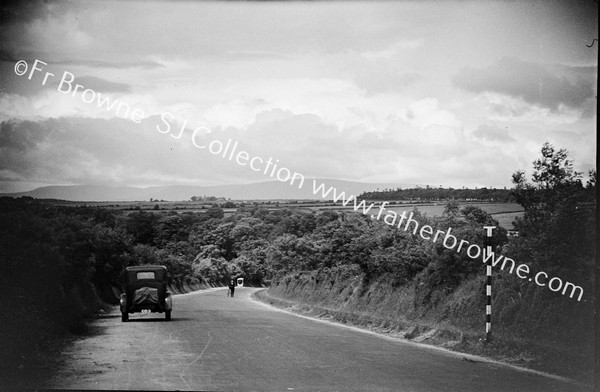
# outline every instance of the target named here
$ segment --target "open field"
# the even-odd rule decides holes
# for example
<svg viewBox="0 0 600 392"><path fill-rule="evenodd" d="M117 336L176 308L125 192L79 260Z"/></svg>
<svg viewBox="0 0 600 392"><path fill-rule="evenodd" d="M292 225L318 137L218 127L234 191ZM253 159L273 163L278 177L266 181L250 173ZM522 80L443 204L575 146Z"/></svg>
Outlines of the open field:
<svg viewBox="0 0 600 392"><path fill-rule="evenodd" d="M213 203L202 201L167 201L85 202L62 201L56 200L52 204L70 206L98 207L126 211L136 211L140 210L160 212L168 211L187 212L205 212ZM307 200L230 200L235 207L223 208L225 214L235 213L239 207L250 206L258 206L270 209L288 208L305 209L317 211L330 210L353 212L353 208L340 206L342 204L329 201ZM498 221L500 225L508 229L513 227L512 223L516 217L522 216L524 209L517 203L471 202L460 202L461 207L468 205L473 205L481 208L492 215ZM412 201L397 201L389 204L386 209L401 213L406 210L410 211L416 208L422 213L432 217L439 216L443 213L446 203L442 201L438 202L424 203ZM223 205L223 201L217 201L216 204ZM381 202L374 203L377 207Z"/></svg>
<svg viewBox="0 0 600 392"><path fill-rule="evenodd" d="M468 205L473 205L479 207L493 216L499 223L503 227L510 229L513 227L512 223L516 217L519 217L523 215L523 209L519 204L513 203L461 203L461 207ZM445 206L442 202L435 205L424 205L416 207L421 212L430 216L439 216L443 213ZM406 208L393 208L394 211L401 211Z"/></svg>
<svg viewBox="0 0 600 392"><path fill-rule="evenodd" d="M508 229L513 227L512 223L515 218L523 215L523 207L516 203L504 203L482 202L460 202L461 207L472 205L479 207L493 216L498 221L500 225ZM386 209L400 213L403 211L411 211L416 208L422 213L430 217L442 215L445 208L445 202L429 203L401 202L391 203ZM338 210L353 211L353 208L346 208L334 204L316 208L320 210L331 209ZM380 203L376 203L378 206Z"/></svg>

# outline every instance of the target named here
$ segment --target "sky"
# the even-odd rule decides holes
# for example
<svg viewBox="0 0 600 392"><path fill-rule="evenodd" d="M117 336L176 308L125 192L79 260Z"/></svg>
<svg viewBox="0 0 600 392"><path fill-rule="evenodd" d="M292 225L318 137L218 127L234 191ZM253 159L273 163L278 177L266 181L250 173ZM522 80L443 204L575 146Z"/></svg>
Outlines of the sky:
<svg viewBox="0 0 600 392"><path fill-rule="evenodd" d="M511 174L520 169L530 173L544 141L568 150L576 170L585 174L596 167L596 127L598 42L587 48L598 35L598 3L591 1L387 1L315 2L61 1L25 2L0 7L0 192L26 191L44 185L92 184L142 186L163 185L224 185L274 180L265 169L267 160L309 178L455 187L511 187ZM215 153L230 140L250 158L238 161ZM254 169L246 162L256 157Z"/></svg>

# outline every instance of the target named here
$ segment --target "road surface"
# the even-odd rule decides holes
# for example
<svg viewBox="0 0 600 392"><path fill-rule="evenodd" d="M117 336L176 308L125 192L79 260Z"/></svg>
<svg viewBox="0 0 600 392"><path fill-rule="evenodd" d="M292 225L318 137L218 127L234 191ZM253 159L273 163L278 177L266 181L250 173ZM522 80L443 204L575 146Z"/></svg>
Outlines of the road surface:
<svg viewBox="0 0 600 392"><path fill-rule="evenodd" d="M297 316L254 301L249 296L256 289L243 288L236 290L235 298L227 298L226 288L175 296L172 322L165 322L163 314L131 315L130 322L122 323L118 312L95 321L98 334L74 342L63 353L62 369L43 387L63 389L122 389L260 391L535 391L586 391L581 385L491 362L466 360L461 355Z"/></svg>

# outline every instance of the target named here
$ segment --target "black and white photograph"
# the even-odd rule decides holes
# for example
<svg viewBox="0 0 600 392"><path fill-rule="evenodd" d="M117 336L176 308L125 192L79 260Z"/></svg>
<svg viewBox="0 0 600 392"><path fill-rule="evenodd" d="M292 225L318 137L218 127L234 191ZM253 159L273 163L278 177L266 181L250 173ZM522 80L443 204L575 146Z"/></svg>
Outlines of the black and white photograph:
<svg viewBox="0 0 600 392"><path fill-rule="evenodd" d="M600 390L600 364L596 206L598 75L598 0L400 0L350 1L34 0L1 2L0 13L0 391L114 390L187 391L591 392Z"/></svg>

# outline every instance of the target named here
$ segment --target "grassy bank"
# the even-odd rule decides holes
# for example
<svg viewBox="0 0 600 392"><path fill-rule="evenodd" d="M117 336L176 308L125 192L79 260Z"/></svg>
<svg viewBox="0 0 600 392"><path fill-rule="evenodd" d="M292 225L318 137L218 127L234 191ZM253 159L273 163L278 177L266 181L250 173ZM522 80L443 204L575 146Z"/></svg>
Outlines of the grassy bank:
<svg viewBox="0 0 600 392"><path fill-rule="evenodd" d="M395 287L383 279L366 284L361 275L348 276L330 271L299 273L287 276L274 282L270 289L258 293L257 297L265 302L303 314L357 326L415 341L447 348L456 351L485 356L511 364L564 376L586 383L591 383L593 378L594 355L592 342L594 331L582 332L578 325L589 325L586 320L569 319L570 327L558 323L546 324L546 320L540 320L540 326L531 326L532 321L540 317L530 308L523 306L516 310L502 304L503 288L499 285L495 298L497 314L494 318L492 343L485 343L485 277L478 277L465 281L453 292L439 298L434 306L424 306L420 304L418 287L413 284ZM519 319L521 312L527 312L529 318ZM557 311L546 306L544 310ZM543 301L532 304L542 305Z"/></svg>

